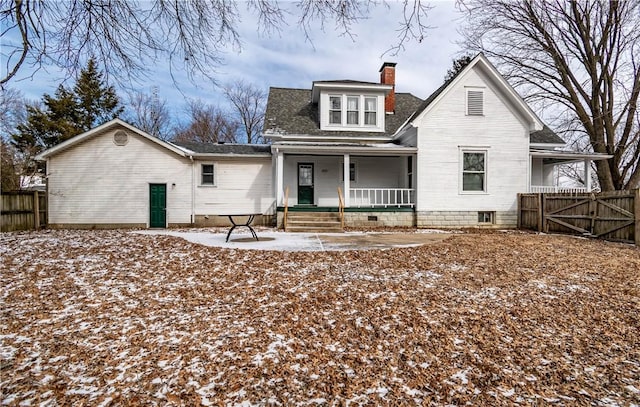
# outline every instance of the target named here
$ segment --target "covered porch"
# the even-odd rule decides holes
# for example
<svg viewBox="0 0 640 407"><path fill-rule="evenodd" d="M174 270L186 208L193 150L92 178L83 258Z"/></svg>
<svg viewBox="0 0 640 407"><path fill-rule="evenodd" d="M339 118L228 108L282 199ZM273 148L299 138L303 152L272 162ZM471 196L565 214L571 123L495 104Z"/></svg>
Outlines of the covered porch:
<svg viewBox="0 0 640 407"><path fill-rule="evenodd" d="M529 193L582 193L595 191L592 184L592 161L609 159L611 155L595 153L584 153L556 150L530 149L531 171ZM582 171L581 177L583 181L583 185L562 185L558 171L559 167L564 165L572 165L579 166Z"/></svg>
<svg viewBox="0 0 640 407"><path fill-rule="evenodd" d="M389 209L396 208L411 209L415 207L416 198L415 185L415 148L384 144L380 146L328 145L301 146L289 145L273 145L272 150L274 159L276 197L277 207L304 208L369 208Z"/></svg>

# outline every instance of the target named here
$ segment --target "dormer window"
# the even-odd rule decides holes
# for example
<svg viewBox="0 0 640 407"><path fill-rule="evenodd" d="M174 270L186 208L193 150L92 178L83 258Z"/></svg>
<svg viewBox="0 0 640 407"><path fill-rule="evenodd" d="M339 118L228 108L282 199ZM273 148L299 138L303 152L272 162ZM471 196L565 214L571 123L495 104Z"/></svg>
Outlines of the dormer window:
<svg viewBox="0 0 640 407"><path fill-rule="evenodd" d="M371 97L365 97L364 99L365 103L364 110L365 125L370 125L374 126L378 123L376 122L377 112L377 98Z"/></svg>
<svg viewBox="0 0 640 407"><path fill-rule="evenodd" d="M347 125L359 125L359 110L358 106L359 98L358 96L347 96Z"/></svg>
<svg viewBox="0 0 640 407"><path fill-rule="evenodd" d="M382 113L384 110L384 94L377 95L369 94L333 94L325 94L320 97L321 100L319 104L321 120L321 130L327 130L381 132L384 131L384 118Z"/></svg>
<svg viewBox="0 0 640 407"><path fill-rule="evenodd" d="M342 96L330 96L329 101L330 99L329 116L329 123L338 125L342 124L342 113L341 104Z"/></svg>

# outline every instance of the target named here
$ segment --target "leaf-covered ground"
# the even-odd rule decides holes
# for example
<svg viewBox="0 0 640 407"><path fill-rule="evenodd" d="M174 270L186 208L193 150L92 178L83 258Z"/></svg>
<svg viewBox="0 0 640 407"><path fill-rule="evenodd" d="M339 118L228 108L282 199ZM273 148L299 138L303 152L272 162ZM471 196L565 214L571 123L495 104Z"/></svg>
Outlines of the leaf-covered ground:
<svg viewBox="0 0 640 407"><path fill-rule="evenodd" d="M447 405L532 405L639 405L640 397L640 249L626 245L566 237L513 233L459 234L429 246L383 250L328 252L243 251L200 246L175 237L132 234L125 231L45 231L0 235L1 296L0 347L0 384L2 404L51 406L72 405Z"/></svg>

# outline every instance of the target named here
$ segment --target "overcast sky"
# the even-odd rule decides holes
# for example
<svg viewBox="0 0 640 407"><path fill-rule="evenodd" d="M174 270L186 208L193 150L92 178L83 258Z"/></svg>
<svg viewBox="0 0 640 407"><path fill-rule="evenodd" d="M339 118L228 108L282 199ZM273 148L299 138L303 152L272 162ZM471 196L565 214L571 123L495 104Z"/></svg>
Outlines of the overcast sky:
<svg viewBox="0 0 640 407"><path fill-rule="evenodd" d="M217 68L216 78L220 84L241 78L266 90L271 86L279 87L310 88L313 80L349 79L375 82L379 81L379 69L383 62L396 62L396 92L409 92L423 99L442 84L444 76L452 64L452 60L460 55L458 28L462 21L452 1L433 1L427 24L433 27L421 43L413 42L407 43L405 50L394 56L383 53L397 42L397 29L402 17L401 5L391 3L391 10L381 6L374 9L369 19L362 21L353 27L354 38L340 36L334 29L334 24L328 24L323 32L318 26L311 33L312 44L305 40L303 32L295 24L295 18L291 19L291 25L283 28L280 32L266 36L258 34L254 17L246 14L239 28L243 45L241 50L229 49L225 57L225 65ZM154 85L158 86L160 97L166 99L168 106L175 118L184 113L185 98L192 98L220 104L224 103L219 91L210 81L200 80L196 85L185 76L174 73L178 87L171 78L165 64L159 61L148 82L133 84L137 90L150 93ZM18 80L12 80L8 86L21 90L26 99L39 100L44 93L52 94L65 76L62 72L51 68L35 73L34 78L23 79L32 73L25 70L20 72ZM127 98L126 90L118 88L118 93L126 104Z"/></svg>

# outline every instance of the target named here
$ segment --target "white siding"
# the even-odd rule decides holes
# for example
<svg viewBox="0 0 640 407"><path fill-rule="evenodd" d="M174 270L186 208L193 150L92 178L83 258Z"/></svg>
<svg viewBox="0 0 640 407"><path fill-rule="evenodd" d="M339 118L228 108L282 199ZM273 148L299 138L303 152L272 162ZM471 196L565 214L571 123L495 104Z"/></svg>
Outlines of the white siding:
<svg viewBox="0 0 640 407"><path fill-rule="evenodd" d="M167 184L167 223L191 223L191 164L188 160L129 131L128 144L118 147L113 140L114 130L94 137L50 158L48 168L49 223L70 225L77 224L91 225L110 224L149 224L149 183Z"/></svg>
<svg viewBox="0 0 640 407"><path fill-rule="evenodd" d="M418 193L417 211L514 211L516 207L516 194L527 190L529 175L529 149L528 128L503 101L496 89L477 69L468 72L457 85L449 89L442 99L425 114L418 125L418 144L417 173ZM486 149L487 153L486 172L486 193L461 193L461 148L478 149ZM467 87L481 87L484 91L484 116L470 116L466 114L466 91Z"/></svg>
<svg viewBox="0 0 640 407"><path fill-rule="evenodd" d="M250 214L273 214L275 210L275 202L274 189L272 185L272 158L238 158L236 159L215 159L204 161L195 161L195 179L196 183L195 192L195 215ZM202 163L215 165L216 186L202 186L200 172Z"/></svg>

